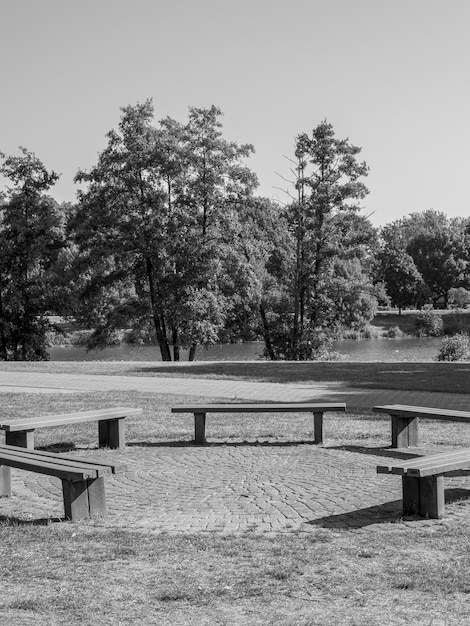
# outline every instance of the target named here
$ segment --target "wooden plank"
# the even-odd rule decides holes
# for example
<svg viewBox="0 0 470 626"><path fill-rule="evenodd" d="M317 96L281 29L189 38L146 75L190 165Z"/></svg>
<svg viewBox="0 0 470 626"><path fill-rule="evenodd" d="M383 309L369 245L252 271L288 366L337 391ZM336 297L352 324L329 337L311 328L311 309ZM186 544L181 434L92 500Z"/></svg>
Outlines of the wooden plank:
<svg viewBox="0 0 470 626"><path fill-rule="evenodd" d="M35 451L31 451L21 448L11 450L0 449L0 463L20 468L22 464L26 469L39 467L45 470L50 469L52 474L55 468L62 472L66 470L78 474L82 473L91 477L95 475L104 475L112 473L113 469L109 464L95 463L91 460L73 459L52 453L39 455ZM42 472L47 474L47 471Z"/></svg>
<svg viewBox="0 0 470 626"><path fill-rule="evenodd" d="M63 478L62 485L65 518L72 521L77 521L81 519L86 519L90 517L90 510L88 496L88 484L85 479L78 481L70 481Z"/></svg>
<svg viewBox="0 0 470 626"><path fill-rule="evenodd" d="M404 417L413 417L417 415L430 419L435 419L466 422L470 420L470 412L447 409L442 409L430 407L425 407L402 405L386 405L382 406L377 406L373 407L373 411L375 412Z"/></svg>
<svg viewBox="0 0 470 626"><path fill-rule="evenodd" d="M206 413L211 412L216 413L251 412L257 413L262 412L325 412L329 411L336 412L344 412L346 409L346 403L328 403L324 404L312 403L277 403L269 404L225 403L223 404L195 405L179 405L171 408L171 413Z"/></svg>
<svg viewBox="0 0 470 626"><path fill-rule="evenodd" d="M9 466L4 465L0 465L0 497L11 497L11 470Z"/></svg>
<svg viewBox="0 0 470 626"><path fill-rule="evenodd" d="M314 444L323 444L323 413L316 411L314 414Z"/></svg>
<svg viewBox="0 0 470 626"><path fill-rule="evenodd" d="M444 487L444 477L442 476L432 476L421 478L419 478L420 486L420 503L419 512L422 517L428 517L433 519L437 519L443 517L445 508Z"/></svg>
<svg viewBox="0 0 470 626"><path fill-rule="evenodd" d="M110 469L112 473L120 473L126 471L127 467L124 463L112 463L106 462L100 459L76 457L69 457L53 452L36 450L28 451L21 447L16 447L0 444L0 460L3 454L13 455L14 454L18 455L22 458L27 454L27 458L43 460L64 465L76 466L80 464L93 467L99 471L102 467Z"/></svg>
<svg viewBox="0 0 470 626"><path fill-rule="evenodd" d="M20 469L53 476L63 479L72 480L79 480L87 478L95 478L98 474L97 470L91 467L87 468L81 467L74 468L69 465L60 465L56 463L52 463L36 460L32 460L15 456L2 455L0 459L1 464ZM106 468L102 468L100 474L112 473L111 471L105 472Z"/></svg>
<svg viewBox="0 0 470 626"><path fill-rule="evenodd" d="M124 418L131 415L142 414L142 408L131 408L120 407L113 408L87 411L72 413L48 415L17 420L3 420L0 424L0 428L8 432L12 432L36 428L65 425L110 419Z"/></svg>
<svg viewBox="0 0 470 626"><path fill-rule="evenodd" d="M391 419L391 431L392 439L391 448L401 448L418 445L418 419L415 415L412 419L407 417L403 418L392 414Z"/></svg>
<svg viewBox="0 0 470 626"><path fill-rule="evenodd" d="M459 470L463 471L470 470L470 450L455 451L411 459L402 463L396 463L389 465L381 465L377 466L377 473L407 474L411 476L427 476L435 474L442 474Z"/></svg>
<svg viewBox="0 0 470 626"><path fill-rule="evenodd" d="M415 515L419 514L420 500L420 479L404 475L402 478L403 502L403 513L406 515Z"/></svg>
<svg viewBox="0 0 470 626"><path fill-rule="evenodd" d="M18 446L24 448L30 449L34 449L34 430L23 430L18 432L12 432L10 431L5 433L5 441L7 445Z"/></svg>
<svg viewBox="0 0 470 626"><path fill-rule="evenodd" d="M195 437L195 442L198 444L203 444L206 442L205 433L206 419L206 415L203 411L194 413Z"/></svg>
<svg viewBox="0 0 470 626"><path fill-rule="evenodd" d="M102 517L106 517L107 515L105 492L105 485L104 478L93 479L87 480L89 515L91 518Z"/></svg>
<svg viewBox="0 0 470 626"><path fill-rule="evenodd" d="M103 420L98 423L99 447L108 447L112 449L123 449L125 446L125 422L124 418L119 418L115 419Z"/></svg>

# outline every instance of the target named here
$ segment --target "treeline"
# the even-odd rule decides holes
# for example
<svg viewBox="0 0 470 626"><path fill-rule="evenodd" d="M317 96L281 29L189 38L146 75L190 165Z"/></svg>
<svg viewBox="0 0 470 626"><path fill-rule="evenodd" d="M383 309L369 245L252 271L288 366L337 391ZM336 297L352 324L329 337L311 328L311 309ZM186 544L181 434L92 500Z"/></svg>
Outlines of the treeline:
<svg viewBox="0 0 470 626"><path fill-rule="evenodd" d="M80 186L75 204L58 204L48 193L59 177L24 147L18 157L2 155L0 173L10 181L0 199L0 356L3 360L47 359L49 315L71 317L82 327L94 330L87 339L90 349L113 344L122 328L131 329L136 340L156 339L164 360L179 360L180 350L189 347L191 360L199 346L235 338L264 340L267 358L301 360L321 358L344 329L361 330L372 320L378 305L417 306L449 302L449 295L462 307L466 302L470 285L469 258L469 219L452 219L434 211L411 215L378 230L361 211L361 202L368 192L364 182L369 167L359 160L359 148L335 137L333 127L326 121L295 138L290 184L284 206L256 195L257 179L246 163L254 148L250 145L240 145L224 138L220 110L190 108L185 124L168 117L155 124L152 102L123 108L119 127L107 133L107 142L94 167L77 173L75 180Z"/></svg>

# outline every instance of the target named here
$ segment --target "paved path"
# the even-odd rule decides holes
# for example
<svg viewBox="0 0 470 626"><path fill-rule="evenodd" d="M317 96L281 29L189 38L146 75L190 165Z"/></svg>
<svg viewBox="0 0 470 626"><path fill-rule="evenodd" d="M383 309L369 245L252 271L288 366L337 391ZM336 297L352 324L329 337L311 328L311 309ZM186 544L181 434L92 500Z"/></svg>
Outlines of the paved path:
<svg viewBox="0 0 470 626"><path fill-rule="evenodd" d="M0 392L68 393L119 390L124 390L219 398L235 400L298 401L315 401L324 402L333 401L346 402L349 409L355 410L368 409L378 404L400 403L468 410L470 397L466 394L447 394L432 392L353 388L336 383L294 383L286 384L198 378L97 375L53 374L29 372L10 372L0 371Z"/></svg>
<svg viewBox="0 0 470 626"><path fill-rule="evenodd" d="M375 468L385 458L422 454L424 450L393 451L386 448L358 447L319 447L309 444L229 440L200 447L189 443L171 443L158 441L147 444L130 443L124 451L98 451L102 458L120 459L128 465L128 472L107 479L109 518L102 523L107 526L139 529L156 532L246 532L308 532L320 527L335 528L357 528L396 520L401 510L401 488L399 477L377 475ZM242 400L246 399L280 401L300 400L345 401L350 410L368 409L378 403L400 402L467 409L468 399L465 395L356 389L337 385L253 383L241 381L175 378L0 372L0 392L70 393L128 389L151 393L163 393ZM47 476L17 471L13 474L13 490L17 497L1 501L0 515L20 520L62 516L60 482ZM443 522L419 520L406 522L414 525L447 523L467 518L470 513L470 484L467 478L449 478L447 516ZM97 450L87 449L76 452L81 456L96 456Z"/></svg>

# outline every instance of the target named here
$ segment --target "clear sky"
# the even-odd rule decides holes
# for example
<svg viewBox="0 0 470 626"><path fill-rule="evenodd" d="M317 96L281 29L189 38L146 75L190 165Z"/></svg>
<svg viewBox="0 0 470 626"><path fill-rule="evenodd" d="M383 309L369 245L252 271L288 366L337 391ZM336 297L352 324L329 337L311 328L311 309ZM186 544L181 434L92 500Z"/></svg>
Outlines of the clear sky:
<svg viewBox="0 0 470 626"><path fill-rule="evenodd" d="M310 131L325 118L334 125L336 135L362 147L362 157L371 168L367 182L370 192L363 205L377 227L406 215L432 208L461 218L470 215L469 157L470 135L470 4L469 0L229 0L0 0L1 97L0 102L0 152L17 155L20 144L36 154L47 167L63 174L51 193L59 202L75 200L76 187L72 180L77 170L91 168L106 143L105 133L118 125L121 107L153 98L156 121L167 116L185 122L189 106L206 107L214 104L223 110L224 135L230 140L253 143L256 153L248 162L260 180L259 195L287 200L281 175L288 178L295 135Z"/></svg>

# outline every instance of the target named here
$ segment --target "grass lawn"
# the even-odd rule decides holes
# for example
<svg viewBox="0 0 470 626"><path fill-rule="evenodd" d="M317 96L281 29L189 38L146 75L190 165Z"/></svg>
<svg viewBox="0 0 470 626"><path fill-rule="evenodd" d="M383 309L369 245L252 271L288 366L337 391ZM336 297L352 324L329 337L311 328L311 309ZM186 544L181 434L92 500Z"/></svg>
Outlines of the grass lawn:
<svg viewBox="0 0 470 626"><path fill-rule="evenodd" d="M383 363L353 362L273 362L263 361L241 362L206 362L202 361L173 363L151 362L50 362L0 362L0 371L28 371L52 373L141 376L200 377L211 379L235 379L264 382L293 383L335 383L345 386L376 389L398 389L422 391L436 391L450 393L467 393L470 388L470 362Z"/></svg>
<svg viewBox="0 0 470 626"><path fill-rule="evenodd" d="M15 496L0 508L0 538L1 624L46 626L55 625L230 625L345 626L468 624L470 584L470 521L465 514L444 520L397 520L351 528L328 528L318 525L309 532L266 534L257 532L225 533L162 533L135 526L130 511L128 524L118 524L112 518L74 523L47 520L35 504ZM170 416L169 409L173 404L192 402L196 398L121 391L62 395L0 393L3 416L14 417L120 405L143 407L143 417L128 418L126 455L137 467L145 454L165 455L165 448L192 439L192 418L182 415ZM343 374L348 382L370 374L373 384L399 376L406 380L402 365L392 364L396 372L380 373L362 369L354 373L337 369L338 364L272 364L241 364L148 365L132 364L28 364L1 364L1 369L35 369L41 371L147 375L167 375L171 371L185 375L244 377L285 382L301 380L339 380ZM309 416L276 415L258 420L240 414L229 421L218 415L210 418L211 440L218 444L255 439L283 445L308 440L312 433ZM386 448L389 442L389 418L378 415L332 415L324 426L328 447ZM37 430L36 446L87 452L96 445L96 424L83 424L72 427ZM420 433L422 446L438 451L448 447L468 447L470 432L464 424L446 424L424 421ZM433 385L427 363L410 379L415 386ZM443 374L441 384L449 389L462 389ZM93 455L114 452L90 450ZM4 513L13 505L16 515Z"/></svg>

